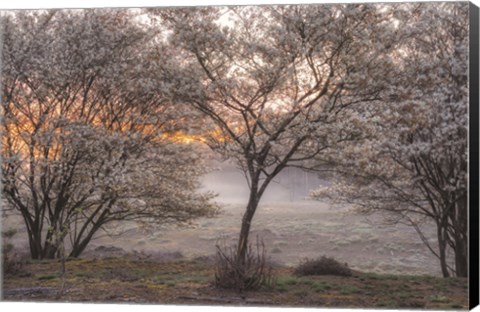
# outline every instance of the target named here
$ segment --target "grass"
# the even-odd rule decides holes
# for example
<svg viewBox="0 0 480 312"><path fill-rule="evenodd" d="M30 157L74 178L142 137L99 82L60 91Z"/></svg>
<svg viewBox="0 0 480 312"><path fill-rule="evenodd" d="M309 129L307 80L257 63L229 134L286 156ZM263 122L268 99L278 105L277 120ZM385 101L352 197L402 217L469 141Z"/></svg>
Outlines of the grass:
<svg viewBox="0 0 480 312"><path fill-rule="evenodd" d="M389 299L383 299L379 301L375 304L375 307L386 308L398 308L398 304L397 301Z"/></svg>
<svg viewBox="0 0 480 312"><path fill-rule="evenodd" d="M447 297L442 295L434 295L429 297L430 302L437 303L450 303L450 298Z"/></svg>
<svg viewBox="0 0 480 312"><path fill-rule="evenodd" d="M275 289L284 291L292 288L291 286L299 285L302 286L308 286L314 292L324 292L331 289L338 288L336 285L333 285L326 281L313 279L306 277L286 276L282 276L276 280Z"/></svg>
<svg viewBox="0 0 480 312"><path fill-rule="evenodd" d="M54 273L52 274L42 275L37 277L38 280L43 281L51 280L55 279L59 277L59 274L58 273Z"/></svg>
<svg viewBox="0 0 480 312"><path fill-rule="evenodd" d="M341 294L352 294L361 293L361 290L358 288L354 286L350 285L346 285L344 286L340 286L340 290L339 288Z"/></svg>
<svg viewBox="0 0 480 312"><path fill-rule="evenodd" d="M176 275L164 274L162 275L157 275L150 279L153 283L158 284L163 284L167 285L174 286L178 283L184 282L197 283L205 283L209 282L211 278L209 276L199 275Z"/></svg>
<svg viewBox="0 0 480 312"><path fill-rule="evenodd" d="M327 282L318 282L314 284L313 283L312 287L315 292L327 292L327 291L332 289L333 287Z"/></svg>
<svg viewBox="0 0 480 312"><path fill-rule="evenodd" d="M464 309L468 306L466 286L468 280L459 278L442 278L427 276L387 275L356 272L351 277L326 275L318 276L293 276L293 268L280 267L275 269L275 282L273 286L253 292L238 293L215 288L212 284L214 271L211 262L203 261L173 261L169 262L135 261L119 258L108 259L78 259L66 261L66 285L69 290L60 300L74 302L127 302L136 303L224 305L222 298L229 298L229 304L238 305L249 305L320 307L440 309ZM24 271L3 280L3 289L8 290L29 287L60 287L60 261L30 261L24 266ZM4 300L41 301L50 301L59 300L51 294L37 294L20 296L5 296Z"/></svg>
<svg viewBox="0 0 480 312"><path fill-rule="evenodd" d="M297 285L302 279L297 277L291 276L283 276L279 278L278 278L276 282L276 285L279 286L284 286L282 285L288 286Z"/></svg>

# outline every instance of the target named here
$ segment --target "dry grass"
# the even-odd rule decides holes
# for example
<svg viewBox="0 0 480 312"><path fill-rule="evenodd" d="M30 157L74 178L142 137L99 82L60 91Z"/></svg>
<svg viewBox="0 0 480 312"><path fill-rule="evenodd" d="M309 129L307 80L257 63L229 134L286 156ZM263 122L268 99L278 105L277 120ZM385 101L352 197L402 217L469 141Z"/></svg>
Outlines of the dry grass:
<svg viewBox="0 0 480 312"><path fill-rule="evenodd" d="M59 299L55 291L20 293L13 294L12 290L30 288L47 290L56 289L62 284L59 274L61 264L57 261L33 261L25 264L21 273L6 277L3 281L4 299L12 301L60 301L83 302L115 302L177 304L295 306L310 307L385 308L434 309L467 309L467 280L458 278L446 279L428 276L385 275L355 272L350 277L329 275L301 277L294 276L292 268L279 267L274 269L276 280L274 286L254 291L247 291L240 295L234 291L224 290L213 287L214 269L213 263L206 261L175 261L167 262L135 261L119 258L106 259L79 259L71 260L66 263L66 278L67 292Z"/></svg>

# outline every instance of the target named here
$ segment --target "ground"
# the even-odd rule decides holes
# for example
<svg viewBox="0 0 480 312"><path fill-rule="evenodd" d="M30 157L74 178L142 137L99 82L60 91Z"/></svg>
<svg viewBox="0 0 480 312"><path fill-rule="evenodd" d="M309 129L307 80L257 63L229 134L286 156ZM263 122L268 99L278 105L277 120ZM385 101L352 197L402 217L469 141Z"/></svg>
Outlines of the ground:
<svg viewBox="0 0 480 312"><path fill-rule="evenodd" d="M212 284L214 272L212 261L216 244L230 246L236 242L245 205L247 188L241 175L231 166L224 166L221 170L213 172L204 178L204 188L219 193L218 200L223 209L216 218L201 218L189 227L176 227L142 230L134 223L121 224L115 229L124 234L120 236L101 235L91 242L81 258L67 261L65 293L58 295L62 281L59 261L28 261L18 274L3 277L4 300L156 303L161 304L286 306L384 308L467 309L467 279L441 277L438 261L428 250L411 227L400 225L382 225L378 216L368 219L350 212L349 207L336 207L324 202L307 200L309 190L325 182L315 176L289 170L282 173L269 188L261 202L252 224L251 243L257 238L265 243L267 257L275 266L275 285L256 292L239 293L216 289ZM323 276L298 278L292 274L293 268L306 258L316 258L322 256L332 257L356 271L353 277ZM20 230L11 240L18 255L28 257L28 246L21 228L21 218L3 220L4 229L13 228ZM435 244L435 232L433 227L426 225L426 234L431 243Z"/></svg>
<svg viewBox="0 0 480 312"><path fill-rule="evenodd" d="M349 212L349 207L337 207L321 201L308 200L309 191L329 181L320 179L314 174L307 174L296 169L286 168L268 188L253 219L251 238L253 242L257 237L265 243L267 254L272 261L282 265L295 266L305 258L314 258L325 255L347 263L351 268L369 272L393 274L424 274L441 276L439 261L426 247L413 228L403 225L383 225L379 216L366 217ZM149 231L140 230L136 223L124 223L111 230L125 233L120 236L113 236L100 232L98 237L90 243L83 256L88 257L105 256L121 256L127 253L136 253L143 254L153 260L190 259L214 254L216 245L232 245L236 243L248 195L248 189L243 176L231 165L222 163L220 169L205 176L203 180L203 188L218 194L217 201L221 206L221 213L215 218L203 218L195 221L191 226L180 228L174 227L153 229ZM13 238L17 253L27 253L28 247L25 234L21 231ZM21 219L3 221L5 231L9 227L21 229ZM426 236L435 247L435 229L430 225L426 225Z"/></svg>
<svg viewBox="0 0 480 312"><path fill-rule="evenodd" d="M61 275L61 262L56 260L42 261L29 261L16 275L6 275L3 281L4 301L57 301L102 303L111 302L204 305L227 305L326 307L437 309L467 309L467 279L457 278L443 278L428 276L394 275L356 272L350 277L344 277L327 275L323 276L299 277L293 275L293 269L289 267L275 267L274 272L274 283L257 291L240 293L214 288L213 281L214 272L212 261L201 259L194 260L158 261L134 260L123 258L74 259L67 261L65 279ZM59 293L63 281L65 282L64 293Z"/></svg>

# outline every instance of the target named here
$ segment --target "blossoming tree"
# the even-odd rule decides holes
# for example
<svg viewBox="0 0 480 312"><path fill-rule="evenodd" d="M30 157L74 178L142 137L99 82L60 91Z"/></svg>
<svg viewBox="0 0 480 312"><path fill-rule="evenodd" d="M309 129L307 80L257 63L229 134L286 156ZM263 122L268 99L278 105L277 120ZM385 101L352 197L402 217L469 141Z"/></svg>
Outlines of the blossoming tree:
<svg viewBox="0 0 480 312"><path fill-rule="evenodd" d="M152 43L157 32L136 20L136 13L123 10L11 11L2 18L3 36L2 65L2 107L4 115L2 135L2 194L8 205L21 214L27 231L31 257L37 259L57 257L63 240L70 256L78 257L97 233L116 221L132 220L148 224L186 223L196 217L213 214L215 207L209 202L212 195L197 193L198 178L204 171L200 154L190 145L176 144L164 134L179 128L178 120L184 117L181 108L166 101L158 87L157 65L162 59Z"/></svg>
<svg viewBox="0 0 480 312"><path fill-rule="evenodd" d="M169 31L168 39L174 52L171 58L175 66L164 67L164 73L169 77L170 95L175 101L188 104L210 117L214 127L207 142L213 150L234 161L244 173L251 191L243 218L235 257L238 264L244 263L252 221L263 194L277 174L289 166L298 166L336 146L363 136L356 123L361 117L359 107L380 101L383 93L388 87L384 79L394 64L391 52L395 49L397 39L395 30L389 19L391 13L376 5L320 5L316 6L290 6L176 9L157 9L152 12Z"/></svg>
<svg viewBox="0 0 480 312"><path fill-rule="evenodd" d="M329 198L337 202L348 202L354 204L362 213L382 213L390 223L402 222L412 226L429 249L439 260L442 273L446 278L452 274L464 277L468 276L467 198L468 118L468 3L450 3L433 6L428 4L410 4L399 6L396 15L400 19L408 16L409 22L408 27L404 27L398 65L393 76L397 78L390 91L390 98L370 112L363 127L365 133L369 133L369 138L347 145L329 158L343 178L331 187L319 189L312 195L321 200ZM432 222L436 226L436 246L424 235L424 225Z"/></svg>

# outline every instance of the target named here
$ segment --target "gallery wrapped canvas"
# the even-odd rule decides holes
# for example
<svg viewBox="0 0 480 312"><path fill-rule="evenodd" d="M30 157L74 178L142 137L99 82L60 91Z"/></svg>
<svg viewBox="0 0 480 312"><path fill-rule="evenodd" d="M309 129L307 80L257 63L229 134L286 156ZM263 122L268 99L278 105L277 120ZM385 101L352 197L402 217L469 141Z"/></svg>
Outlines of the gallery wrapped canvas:
<svg viewBox="0 0 480 312"><path fill-rule="evenodd" d="M2 300L11 301L279 307L460 310L478 306L478 45L478 7L468 2L430 2L354 3L176 6L117 8L78 8L5 10L1 11L1 33L2 175Z"/></svg>

